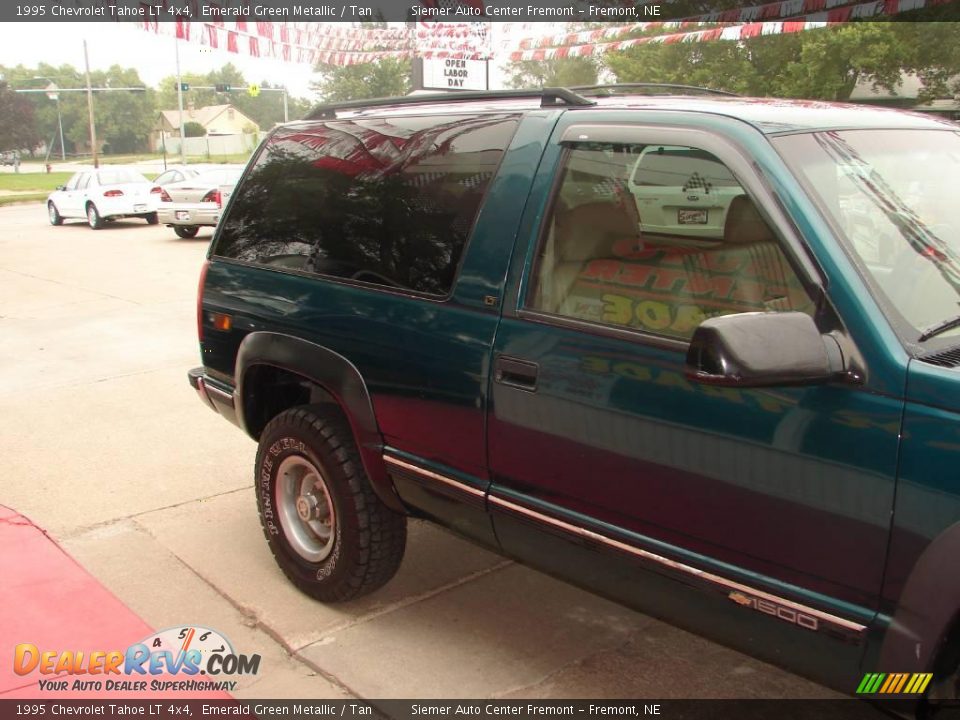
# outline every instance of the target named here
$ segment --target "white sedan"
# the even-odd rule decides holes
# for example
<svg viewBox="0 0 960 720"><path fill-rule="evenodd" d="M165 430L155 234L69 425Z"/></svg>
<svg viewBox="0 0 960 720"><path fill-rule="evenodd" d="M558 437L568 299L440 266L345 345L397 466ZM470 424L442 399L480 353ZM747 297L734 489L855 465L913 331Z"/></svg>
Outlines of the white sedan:
<svg viewBox="0 0 960 720"><path fill-rule="evenodd" d="M244 169L243 165L230 165L217 168L205 169L189 179L165 184L159 195L160 203L158 207L160 222L174 229L175 233L182 238L191 238L197 236L200 226L216 226L222 212L224 192L228 198Z"/></svg>
<svg viewBox="0 0 960 720"><path fill-rule="evenodd" d="M50 195L47 202L48 215L51 225L61 225L64 219L85 218L92 229L100 229L107 221L123 218L138 217L146 220L150 224L158 224L157 208L161 189L134 170L121 167L106 167L106 168L82 170L74 174L66 186L61 186Z"/></svg>

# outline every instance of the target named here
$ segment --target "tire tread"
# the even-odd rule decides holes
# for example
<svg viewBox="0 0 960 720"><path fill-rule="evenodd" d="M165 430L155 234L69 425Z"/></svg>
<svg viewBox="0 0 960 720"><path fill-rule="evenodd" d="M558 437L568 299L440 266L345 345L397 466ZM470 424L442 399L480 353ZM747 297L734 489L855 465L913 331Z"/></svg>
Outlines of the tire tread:
<svg viewBox="0 0 960 720"><path fill-rule="evenodd" d="M313 597L326 602L344 602L370 593L386 584L396 573L402 561L406 542L406 518L385 506L375 494L365 473L348 423L341 413L326 406L312 405L289 409L273 418L264 429L261 437L268 437L280 426L296 430L323 443L349 489L346 501L353 504L358 521L359 537L355 538L358 552L348 577L340 584L328 587L305 581L294 573L281 558L273 543L269 543L270 548L284 573L300 590ZM261 513L260 520L265 536L270 537ZM260 467L262 448L258 454L257 468Z"/></svg>

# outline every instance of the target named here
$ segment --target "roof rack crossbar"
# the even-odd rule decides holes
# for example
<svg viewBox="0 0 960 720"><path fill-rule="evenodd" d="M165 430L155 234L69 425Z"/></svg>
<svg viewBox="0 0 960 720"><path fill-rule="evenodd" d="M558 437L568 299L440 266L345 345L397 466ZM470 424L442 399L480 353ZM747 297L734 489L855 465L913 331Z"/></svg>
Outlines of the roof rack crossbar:
<svg viewBox="0 0 960 720"><path fill-rule="evenodd" d="M605 84L578 86L574 86L569 89L578 94L591 96L606 95L614 95L619 90L681 90L691 94L702 94L732 96L737 96L736 93L704 87L670 83L617 83L613 84Z"/></svg>
<svg viewBox="0 0 960 720"><path fill-rule="evenodd" d="M488 100L507 99L541 98L541 107L595 105L595 101L586 98L566 88L541 88L533 89L444 93L433 93L418 95L346 101L322 104L313 109L305 119L311 120L326 119L335 119L338 110L363 109L378 107L441 103L453 103Z"/></svg>

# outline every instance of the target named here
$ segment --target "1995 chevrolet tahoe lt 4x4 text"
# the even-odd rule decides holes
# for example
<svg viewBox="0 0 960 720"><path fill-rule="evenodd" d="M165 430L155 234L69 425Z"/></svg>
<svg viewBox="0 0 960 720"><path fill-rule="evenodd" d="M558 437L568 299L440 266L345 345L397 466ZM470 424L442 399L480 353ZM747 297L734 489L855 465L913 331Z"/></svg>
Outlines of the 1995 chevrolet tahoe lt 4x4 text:
<svg viewBox="0 0 960 720"><path fill-rule="evenodd" d="M318 107L307 120L276 128L253 157L220 224L203 271L198 309L203 366L189 373L203 401L259 441L254 484L263 528L276 561L296 586L322 601L346 600L374 590L391 579L404 554L406 514L429 518L480 544L853 694L867 671L887 673L901 695L956 698L960 647L960 202L960 134L954 124L907 113L811 102L737 98L693 89L619 86L401 98Z"/></svg>

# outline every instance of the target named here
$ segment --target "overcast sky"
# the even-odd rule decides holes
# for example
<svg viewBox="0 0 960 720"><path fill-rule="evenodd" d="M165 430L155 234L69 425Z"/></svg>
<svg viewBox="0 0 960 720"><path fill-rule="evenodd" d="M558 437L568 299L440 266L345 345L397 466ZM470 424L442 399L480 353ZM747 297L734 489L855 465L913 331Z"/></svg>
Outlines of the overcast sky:
<svg viewBox="0 0 960 720"><path fill-rule="evenodd" d="M13 66L20 64L33 67L42 61L53 65L70 64L82 71L84 66L83 39L87 41L91 70L104 70L115 64L136 69L145 83L155 88L162 78L175 74L175 41L173 37L146 31L131 23L97 22L50 22L38 23L0 23L0 65ZM286 85L292 96L314 98L309 89L309 82L315 78L310 65L230 53L193 43L181 42L179 46L180 64L182 73L205 73L231 63L240 68L247 81ZM500 82L501 72L495 67L491 67L491 83L494 88ZM540 32L550 30L551 23L541 23Z"/></svg>

